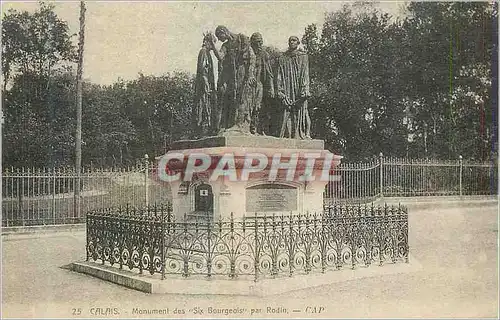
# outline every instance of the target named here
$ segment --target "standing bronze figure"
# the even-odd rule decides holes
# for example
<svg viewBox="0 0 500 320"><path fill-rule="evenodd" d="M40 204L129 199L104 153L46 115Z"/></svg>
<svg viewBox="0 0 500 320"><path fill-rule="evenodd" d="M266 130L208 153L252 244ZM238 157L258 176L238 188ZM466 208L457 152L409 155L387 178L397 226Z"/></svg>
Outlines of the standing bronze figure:
<svg viewBox="0 0 500 320"><path fill-rule="evenodd" d="M216 119L217 99L216 85L215 76L217 71L214 68L214 62L210 50L212 44L216 41L215 36L211 33L204 34L202 47L199 52L197 65L197 69L195 87L195 106L194 115L195 125L194 125L197 138L213 134L216 129L217 123Z"/></svg>
<svg viewBox="0 0 500 320"><path fill-rule="evenodd" d="M280 133L280 137L300 139L311 139L310 134L310 129L311 123L308 111L307 99L310 97L309 84L309 70L307 53L299 49L300 40L295 36L289 37L289 48L280 58L278 62L278 68L276 84L277 96L281 102L282 108L282 121Z"/></svg>
<svg viewBox="0 0 500 320"><path fill-rule="evenodd" d="M250 45L249 38L242 34L236 34L231 32L224 26L218 26L215 31L216 37L223 43L221 49L217 50L212 42L210 46L218 60L221 67L218 86L219 96L219 105L220 109L217 117L218 127L221 131L235 131L241 133L250 133L250 118L251 88L255 83L254 71L255 65L255 55Z"/></svg>
<svg viewBox="0 0 500 320"><path fill-rule="evenodd" d="M251 122L250 129L251 133L255 133L263 135L270 134L271 129L271 120L270 99L274 98L274 80L268 53L263 48L263 39L261 33L253 33L250 39L252 48L256 56L256 66L255 64L254 74L256 81L252 89L251 114Z"/></svg>

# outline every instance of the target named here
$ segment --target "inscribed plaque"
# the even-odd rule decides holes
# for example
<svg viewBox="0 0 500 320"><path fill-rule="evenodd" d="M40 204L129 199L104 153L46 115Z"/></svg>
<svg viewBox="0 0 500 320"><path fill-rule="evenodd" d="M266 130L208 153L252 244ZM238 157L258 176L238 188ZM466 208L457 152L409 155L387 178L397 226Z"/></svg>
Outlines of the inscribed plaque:
<svg viewBox="0 0 500 320"><path fill-rule="evenodd" d="M246 189L246 212L275 212L279 211L288 212L297 210L297 203L298 195L297 188L290 186L279 184L263 184L261 185L253 186Z"/></svg>

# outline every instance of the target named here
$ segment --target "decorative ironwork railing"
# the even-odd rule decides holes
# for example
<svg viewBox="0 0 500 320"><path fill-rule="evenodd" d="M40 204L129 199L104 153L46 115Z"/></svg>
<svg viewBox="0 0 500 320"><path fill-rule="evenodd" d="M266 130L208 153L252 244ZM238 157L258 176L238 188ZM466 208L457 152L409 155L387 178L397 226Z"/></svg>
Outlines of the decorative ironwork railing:
<svg viewBox="0 0 500 320"><path fill-rule="evenodd" d="M347 268L367 267L373 264L381 265L389 263L408 262L408 212L405 206L329 206L320 214L292 215L257 215L240 219L230 217L216 221L176 221L170 205L138 209L130 207L92 211L87 214L87 260L103 264L136 271L140 273L161 274L162 279L168 275L179 275L184 277L200 275L209 277L222 276L233 278L248 278L256 281L260 278L287 276Z"/></svg>
<svg viewBox="0 0 500 320"><path fill-rule="evenodd" d="M129 205L136 206L143 206L154 203L160 203L172 200L169 185L155 179L155 170L146 163L142 166L127 169L99 170L95 169L83 171L79 176L71 169L9 169L2 173L2 226L8 227L15 226L81 223L85 221L85 213L96 209ZM492 195L498 194L498 170L496 163L488 163L472 162L460 159L448 161L425 159L412 159L380 157L371 162L354 164L350 163L342 163L335 169L336 179L328 183L325 189L324 198L326 204L337 202L346 203L366 203L382 197L433 196ZM79 197L75 195L75 186L78 180L82 186Z"/></svg>
<svg viewBox="0 0 500 320"><path fill-rule="evenodd" d="M498 195L498 172L496 163L464 161L461 156L456 160L414 159L384 157L380 154L379 158L367 163L342 163L335 169L336 179L328 183L324 193L325 203L341 202L354 203L370 202L382 196L391 197L426 196L452 196L475 195Z"/></svg>
<svg viewBox="0 0 500 320"><path fill-rule="evenodd" d="M81 189L78 199L74 192L78 176L72 169L36 169L10 170L3 173L2 178L2 191L3 195L2 204L2 226L21 226L84 223L86 212L99 209L129 205L136 206L144 206L150 203L161 203L171 199L170 189L168 185L155 180L153 168L145 168L135 167L126 169L100 170L92 170L83 171L79 177Z"/></svg>

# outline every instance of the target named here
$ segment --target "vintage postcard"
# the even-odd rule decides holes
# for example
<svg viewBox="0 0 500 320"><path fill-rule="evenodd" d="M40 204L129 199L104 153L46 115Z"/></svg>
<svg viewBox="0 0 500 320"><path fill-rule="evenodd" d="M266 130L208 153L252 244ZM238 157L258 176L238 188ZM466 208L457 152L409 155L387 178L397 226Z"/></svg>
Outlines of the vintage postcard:
<svg viewBox="0 0 500 320"><path fill-rule="evenodd" d="M144 318L312 318L498 318L498 2L154 1L86 1L2 1L2 99L1 116L2 318Z"/></svg>

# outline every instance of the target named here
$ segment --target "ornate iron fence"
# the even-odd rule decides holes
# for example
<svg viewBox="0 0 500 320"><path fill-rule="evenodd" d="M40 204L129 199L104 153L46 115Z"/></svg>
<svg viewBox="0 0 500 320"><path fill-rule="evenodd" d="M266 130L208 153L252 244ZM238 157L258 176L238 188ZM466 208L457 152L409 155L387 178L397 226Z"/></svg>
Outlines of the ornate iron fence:
<svg viewBox="0 0 500 320"><path fill-rule="evenodd" d="M167 275L197 276L259 279L269 277L289 276L333 269L368 267L372 264L382 265L387 263L408 262L408 213L406 207L344 206L335 205L326 207L323 213L300 215L256 215L242 219L229 218L216 221L176 221L170 205L137 209L129 207L114 209L96 210L87 214L87 260L103 264L131 270L141 273L148 271L151 275L161 274L162 279Z"/></svg>
<svg viewBox="0 0 500 320"><path fill-rule="evenodd" d="M366 163L341 163L336 169L336 174L339 179L329 182L325 190L324 198L327 203L336 202L347 202L360 203L372 201L382 196L393 197L428 196L498 195L498 166L494 163L486 163L467 161L463 161L461 157L456 160L447 160L388 158L381 155L379 159Z"/></svg>
<svg viewBox="0 0 500 320"><path fill-rule="evenodd" d="M72 168L60 169L36 169L8 170L2 174L2 226L20 226L81 223L85 222L85 213L94 209L125 205L142 206L152 203L168 201L171 195L168 185L160 183L153 178L153 168L144 167L123 168L104 170L87 170L81 173L79 177ZM81 185L79 199L75 195L75 187L78 177Z"/></svg>
<svg viewBox="0 0 500 320"><path fill-rule="evenodd" d="M164 271L165 226L167 222L165 212L171 217L171 206L155 207L152 211L150 207L141 210L128 206L115 210L110 208L89 212L86 217L87 255L87 260L91 259L96 260L101 259L103 265L106 261L112 265L119 265L121 270L124 266L130 269L138 269L141 274L145 269L152 274Z"/></svg>
<svg viewBox="0 0 500 320"><path fill-rule="evenodd" d="M81 192L78 200L75 196L74 189L78 176L72 169L8 169L2 175L2 226L21 226L55 224L81 223L85 221L85 213L95 209L126 205L143 206L152 203L159 203L171 200L170 190L167 184L163 184L154 178L154 168L143 165L130 168L106 170L90 169L80 173ZM408 196L477 195L498 195L498 169L496 163L480 163L458 160L454 161L402 159L380 157L371 162L363 163L341 163L335 172L340 179L327 183L324 194L325 203L368 203L382 196L404 197Z"/></svg>

